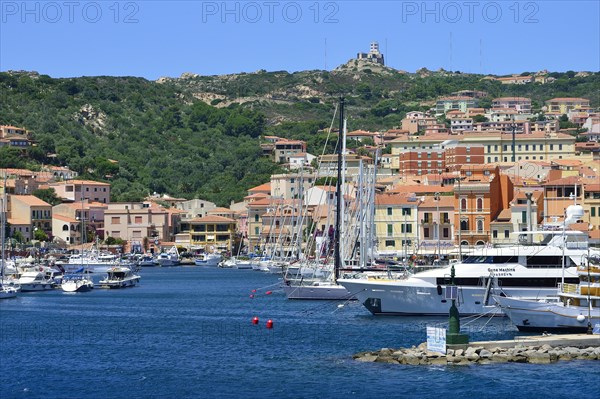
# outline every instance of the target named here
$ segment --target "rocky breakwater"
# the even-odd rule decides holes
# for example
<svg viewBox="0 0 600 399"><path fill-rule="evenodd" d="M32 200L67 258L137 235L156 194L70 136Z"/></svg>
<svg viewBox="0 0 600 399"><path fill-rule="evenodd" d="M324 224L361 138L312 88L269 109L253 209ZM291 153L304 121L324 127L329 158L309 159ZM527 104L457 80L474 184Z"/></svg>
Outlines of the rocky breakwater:
<svg viewBox="0 0 600 399"><path fill-rule="evenodd" d="M416 347L401 349L394 349L384 348L378 351L357 353L353 357L356 361L416 365L459 365L505 363L510 362L523 363L546 364L562 360L600 360L600 346L577 347L573 346L552 346L547 344L534 346L516 345L512 347L490 347L478 346L474 343L464 349L448 349L446 355L440 353L428 351L426 342Z"/></svg>

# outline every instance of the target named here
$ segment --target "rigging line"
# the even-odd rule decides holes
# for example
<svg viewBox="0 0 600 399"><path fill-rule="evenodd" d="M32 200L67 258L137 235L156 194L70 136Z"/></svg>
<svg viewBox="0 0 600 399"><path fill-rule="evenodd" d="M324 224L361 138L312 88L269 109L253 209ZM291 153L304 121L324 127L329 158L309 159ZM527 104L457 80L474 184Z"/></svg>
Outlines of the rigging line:
<svg viewBox="0 0 600 399"><path fill-rule="evenodd" d="M495 311L497 309L492 309L485 313L477 315L473 315L476 316L475 318L463 324L464 326L468 325L473 322L478 320L483 317L488 315ZM492 316L493 318L493 315Z"/></svg>
<svg viewBox="0 0 600 399"><path fill-rule="evenodd" d="M281 284L281 281L277 281L279 282L272 284L258 288L254 289L257 291L265 289Z"/></svg>
<svg viewBox="0 0 600 399"><path fill-rule="evenodd" d="M479 332L483 331L483 329L487 326L494 316L493 315L489 317L487 322L483 325L479 331Z"/></svg>

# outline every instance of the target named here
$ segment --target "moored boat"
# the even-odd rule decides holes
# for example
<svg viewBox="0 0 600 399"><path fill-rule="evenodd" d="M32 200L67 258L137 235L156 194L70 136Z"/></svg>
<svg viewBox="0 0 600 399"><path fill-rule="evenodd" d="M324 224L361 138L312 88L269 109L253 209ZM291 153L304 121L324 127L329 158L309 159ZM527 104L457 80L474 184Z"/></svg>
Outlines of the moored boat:
<svg viewBox="0 0 600 399"><path fill-rule="evenodd" d="M28 292L49 290L53 289L55 284L53 280L47 278L43 272L35 271L28 271L21 274L21 275L16 282L21 288L21 292Z"/></svg>
<svg viewBox="0 0 600 399"><path fill-rule="evenodd" d="M92 280L88 277L82 274L75 275L64 275L61 285L61 289L65 292L85 292L89 291L94 288L94 284Z"/></svg>
<svg viewBox="0 0 600 399"><path fill-rule="evenodd" d="M122 288L135 286L140 280L140 275L134 274L132 270L126 267L118 266L119 267L114 267L108 270L105 278L99 281L99 288Z"/></svg>
<svg viewBox="0 0 600 399"><path fill-rule="evenodd" d="M520 331L534 331L567 332L571 333L588 331L594 325L600 323L600 257L588 258L588 264L580 265L577 269L579 280L578 284L561 283L558 287L557 296L537 299L517 298L496 295L492 297Z"/></svg>
<svg viewBox="0 0 600 399"><path fill-rule="evenodd" d="M205 253L200 256L200 258L195 259L194 263L198 266L208 266L215 267L219 265L223 258L221 254L217 253Z"/></svg>

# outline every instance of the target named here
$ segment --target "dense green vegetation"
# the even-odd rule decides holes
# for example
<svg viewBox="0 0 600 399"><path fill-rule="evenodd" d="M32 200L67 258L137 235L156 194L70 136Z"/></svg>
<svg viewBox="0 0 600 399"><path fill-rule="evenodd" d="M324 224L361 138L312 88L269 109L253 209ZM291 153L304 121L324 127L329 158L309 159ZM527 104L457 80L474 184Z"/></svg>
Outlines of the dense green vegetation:
<svg viewBox="0 0 600 399"><path fill-rule="evenodd" d="M547 84L504 85L497 81L486 79L481 75L442 71L438 72L423 71L423 75L404 73L390 69L378 72L355 66L352 61L335 71L307 71L288 73L284 71L248 73L223 76L200 76L177 79L172 82L183 90L204 94L209 93L223 97L214 103L240 102L246 106L262 112L267 116L269 131L282 132L280 121L317 123L322 127L330 124L333 110L339 96L343 95L346 99L349 130L377 130L398 127L406 112L417 110L423 111L431 108L439 96L446 96L461 90L479 90L489 93L487 98L481 100L481 107L490 107L492 98L521 96L531 98L534 109L539 110L546 100L557 97L582 97L590 99L592 107L600 107L600 71L585 77L578 76L572 71L562 73L554 72L547 75L557 80ZM303 131L306 135L314 130L309 123Z"/></svg>
<svg viewBox="0 0 600 399"><path fill-rule="evenodd" d="M24 127L32 132L37 145L29 151L29 158L22 157L18 149L0 148L0 167L36 167L35 163L67 165L84 177L112 183L113 200L121 201L138 200L154 192L186 197L200 197L226 206L232 200L241 200L248 188L266 182L277 167L262 157L258 138L264 129L265 119L261 113L237 105L226 109L217 109L192 98L173 85L159 84L138 78L97 77L93 78L55 79L45 76L0 73L0 123Z"/></svg>
<svg viewBox="0 0 600 399"><path fill-rule="evenodd" d="M548 74L557 80L548 84L507 85L472 74L421 71L423 74L409 74L389 69L379 70L359 67L351 62L336 71L268 72L221 76L190 76L158 82L132 77L87 77L68 79L57 79L34 73L0 73L0 123L23 127L32 132L36 144L24 158L21 151L12 148L0 147L0 167L39 169L42 164L66 165L80 173L81 177L110 182L114 201L138 200L153 192L189 198L199 197L225 206L244 197L248 188L265 182L279 167L261 155L260 138L263 134L305 140L310 153L317 154L334 152L335 144L325 131L332 123L337 129L337 120L331 120L339 95L346 97L349 130L377 130L398 127L407 111L431 109L437 98L461 90L482 90L490 94L480 105L489 106L492 98L508 96L532 97L534 110L539 110L546 100L555 97L586 97L595 108L600 105L600 72L579 78L573 71ZM569 122L563 120L560 127L570 127ZM206 98L210 105L197 99Z"/></svg>

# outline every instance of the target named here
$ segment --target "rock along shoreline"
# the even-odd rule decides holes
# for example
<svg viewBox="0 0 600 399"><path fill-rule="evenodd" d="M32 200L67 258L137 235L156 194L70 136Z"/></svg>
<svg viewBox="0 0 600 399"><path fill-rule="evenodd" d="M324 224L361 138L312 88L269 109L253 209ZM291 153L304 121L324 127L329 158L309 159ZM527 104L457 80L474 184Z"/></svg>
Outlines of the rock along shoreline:
<svg viewBox="0 0 600 399"><path fill-rule="evenodd" d="M462 348L448 349L446 355L442 353L427 351L427 344L423 343L416 347L396 349L384 348L377 351L362 352L353 355L353 359L362 362L371 362L414 365L460 365L506 363L511 362L517 363L550 364L558 361L581 360L600 360L600 344L574 345L526 344L514 341L512 346L507 346L505 341L497 341L498 346L493 346L493 342L479 343L475 342Z"/></svg>

